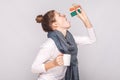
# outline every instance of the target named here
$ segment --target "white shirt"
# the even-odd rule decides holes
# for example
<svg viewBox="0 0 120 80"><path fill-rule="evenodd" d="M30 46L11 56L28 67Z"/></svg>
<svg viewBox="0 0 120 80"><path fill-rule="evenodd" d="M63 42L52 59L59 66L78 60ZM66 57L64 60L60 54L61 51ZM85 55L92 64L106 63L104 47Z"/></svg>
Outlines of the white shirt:
<svg viewBox="0 0 120 80"><path fill-rule="evenodd" d="M59 66L52 68L47 71L45 69L44 63L45 65L45 63L55 59L60 53L56 45L52 39L50 38L48 38L40 47L40 49L32 65L31 70L33 73L39 73L39 75L38 80L61 80L65 75L65 74L67 67L65 66ZM91 44L96 41L96 38L95 33L93 28L87 28L88 34L88 36L73 36L77 45L82 44Z"/></svg>

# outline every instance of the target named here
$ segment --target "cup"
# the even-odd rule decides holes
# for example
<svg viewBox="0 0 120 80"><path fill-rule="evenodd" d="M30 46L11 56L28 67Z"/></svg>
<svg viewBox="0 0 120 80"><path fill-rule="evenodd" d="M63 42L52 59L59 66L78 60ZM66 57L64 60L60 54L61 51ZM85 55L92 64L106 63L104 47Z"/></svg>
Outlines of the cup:
<svg viewBox="0 0 120 80"><path fill-rule="evenodd" d="M64 66L70 66L71 55L69 54L64 54L63 57Z"/></svg>

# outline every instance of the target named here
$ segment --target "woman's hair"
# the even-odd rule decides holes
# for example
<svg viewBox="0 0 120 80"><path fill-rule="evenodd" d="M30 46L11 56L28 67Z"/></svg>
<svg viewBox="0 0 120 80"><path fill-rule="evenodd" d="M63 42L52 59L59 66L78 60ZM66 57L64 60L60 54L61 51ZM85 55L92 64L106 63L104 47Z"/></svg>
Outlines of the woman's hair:
<svg viewBox="0 0 120 80"><path fill-rule="evenodd" d="M56 21L54 17L55 17L55 10L51 10L49 11L43 16L44 15L39 15L36 17L36 21L37 23L41 23L42 27L45 32L53 31L52 27L52 23Z"/></svg>

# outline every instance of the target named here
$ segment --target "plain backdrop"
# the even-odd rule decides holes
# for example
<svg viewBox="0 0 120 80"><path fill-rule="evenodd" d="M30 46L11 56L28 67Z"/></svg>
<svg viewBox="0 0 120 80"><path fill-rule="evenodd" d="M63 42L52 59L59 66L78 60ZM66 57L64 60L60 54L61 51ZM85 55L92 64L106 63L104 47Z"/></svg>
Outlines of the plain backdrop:
<svg viewBox="0 0 120 80"><path fill-rule="evenodd" d="M31 71L31 66L39 50L40 45L47 39L46 34L41 28L41 24L37 24L35 21L35 17L40 14L43 14L50 10L54 9L60 12L61 13L66 14L67 18L71 21L71 26L70 30L72 34L77 35L83 36L88 35L85 27L81 21L76 17L71 17L70 14L69 9L73 3L81 4L81 5L86 12L95 30L96 35L97 39L97 42L90 45L82 45L78 46L79 50L78 56L79 62L79 64L80 80L120 80L120 8L119 10L120 5L120 1L118 0L0 0L0 80L37 80L37 78L38 74L33 74Z"/></svg>

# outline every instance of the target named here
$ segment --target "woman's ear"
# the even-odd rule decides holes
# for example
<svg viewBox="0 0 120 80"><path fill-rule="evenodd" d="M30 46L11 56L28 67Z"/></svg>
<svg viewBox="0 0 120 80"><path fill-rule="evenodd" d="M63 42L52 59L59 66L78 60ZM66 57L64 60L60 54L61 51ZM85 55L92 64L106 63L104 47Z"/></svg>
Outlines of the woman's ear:
<svg viewBox="0 0 120 80"><path fill-rule="evenodd" d="M53 30L57 30L56 29L58 26L57 22L53 22L52 25Z"/></svg>
<svg viewBox="0 0 120 80"><path fill-rule="evenodd" d="M57 27L58 26L56 22L53 22L52 25L53 27Z"/></svg>

